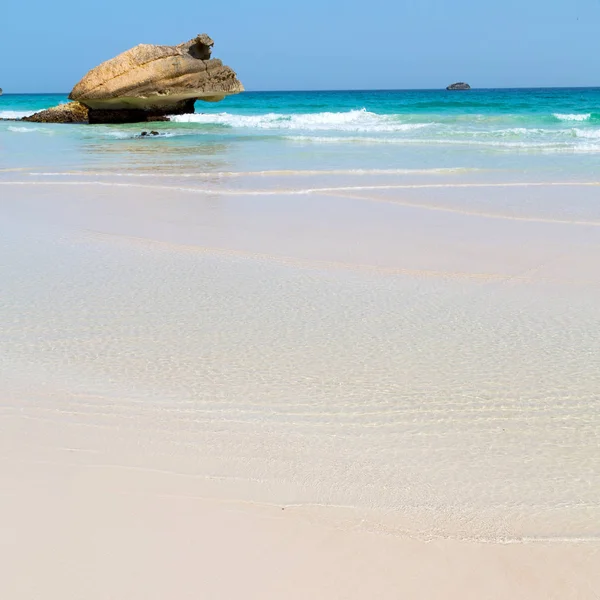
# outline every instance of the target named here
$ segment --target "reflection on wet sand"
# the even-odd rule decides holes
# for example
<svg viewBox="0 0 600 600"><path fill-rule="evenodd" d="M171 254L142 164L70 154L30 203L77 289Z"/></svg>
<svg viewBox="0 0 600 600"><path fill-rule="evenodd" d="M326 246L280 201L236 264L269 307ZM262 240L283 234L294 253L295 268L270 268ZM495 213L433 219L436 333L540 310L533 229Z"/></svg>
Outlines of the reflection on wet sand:
<svg viewBox="0 0 600 600"><path fill-rule="evenodd" d="M189 144L173 144L167 139L134 138L122 140L107 141L87 140L82 145L82 151L88 155L88 161L93 164L108 162L112 163L116 156L125 156L126 160L120 163L119 170L125 172L152 172L157 173L181 170L188 172L211 173L209 172L227 170L232 168L228 155L231 149L229 144L209 142L205 143L199 143L195 140Z"/></svg>

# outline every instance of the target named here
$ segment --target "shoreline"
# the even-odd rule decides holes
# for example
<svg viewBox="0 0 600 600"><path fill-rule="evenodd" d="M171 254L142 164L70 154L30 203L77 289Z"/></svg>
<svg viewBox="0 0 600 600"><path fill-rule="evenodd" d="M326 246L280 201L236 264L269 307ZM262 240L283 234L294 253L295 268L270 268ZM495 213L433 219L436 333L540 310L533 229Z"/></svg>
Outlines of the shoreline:
<svg viewBox="0 0 600 600"><path fill-rule="evenodd" d="M9 160L0 174L0 323L0 558L8 574L0 580L0 596L16 600L73 596L89 599L211 598L361 600L365 598L595 600L600 586L600 454L600 374L599 183L593 167L594 142L574 141L587 155L556 158L508 154L443 149L374 151L368 143L307 143L286 137L243 133L251 120L229 116L220 124L194 125L180 135L141 143L123 128L90 133L53 127L6 135ZM350 126L387 127L386 117L341 108L339 113L319 113L314 127ZM492 143L515 143L497 134L493 116L481 129ZM261 117L260 126L281 122ZM445 140L443 114L438 130Z"/></svg>

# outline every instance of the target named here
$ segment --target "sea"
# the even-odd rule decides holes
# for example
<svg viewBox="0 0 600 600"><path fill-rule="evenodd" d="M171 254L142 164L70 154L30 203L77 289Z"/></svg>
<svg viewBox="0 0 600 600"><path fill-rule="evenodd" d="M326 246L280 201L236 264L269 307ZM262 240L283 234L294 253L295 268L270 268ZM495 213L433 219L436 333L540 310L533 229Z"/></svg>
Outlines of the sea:
<svg viewBox="0 0 600 600"><path fill-rule="evenodd" d="M168 123L121 125L97 125L92 127L45 125L0 121L2 168L29 166L34 169L150 169L211 172L284 171L298 170L389 171L400 169L482 169L512 174L517 180L525 171L528 178L563 179L594 177L600 154L600 88L490 89L453 92L438 90L248 92L214 103L197 102L195 114L176 116ZM0 97L0 119L15 119L66 101L66 94L5 94ZM157 137L140 139L141 131L157 130Z"/></svg>
<svg viewBox="0 0 600 600"><path fill-rule="evenodd" d="M12 120L68 100L65 94L0 96L0 145L0 416L0 442L19 474L24 455L33 462L127 467L133 473L163 472L203 487L200 495L323 512L325 521L425 539L444 537L502 543L541 541L599 543L600 526L600 89L546 89L247 92L216 103L196 103L195 113L160 122L120 125L38 124Z"/></svg>

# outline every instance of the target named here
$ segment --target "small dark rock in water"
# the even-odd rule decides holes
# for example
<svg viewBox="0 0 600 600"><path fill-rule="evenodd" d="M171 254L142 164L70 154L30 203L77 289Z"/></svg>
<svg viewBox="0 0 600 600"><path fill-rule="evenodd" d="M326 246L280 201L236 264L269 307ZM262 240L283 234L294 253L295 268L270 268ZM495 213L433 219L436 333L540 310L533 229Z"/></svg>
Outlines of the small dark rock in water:
<svg viewBox="0 0 600 600"><path fill-rule="evenodd" d="M156 131L152 131L151 130L150 135L156 136L160 134Z"/></svg>
<svg viewBox="0 0 600 600"><path fill-rule="evenodd" d="M142 131L140 135L140 137L154 136L158 136L160 132L156 131L149 131L151 132L146 131Z"/></svg>
<svg viewBox="0 0 600 600"><path fill-rule="evenodd" d="M445 89L450 90L470 90L471 88L469 84L462 82L458 82L450 85Z"/></svg>
<svg viewBox="0 0 600 600"><path fill-rule="evenodd" d="M140 137L144 137L148 135L148 132L144 131L142 133L141 131Z"/></svg>

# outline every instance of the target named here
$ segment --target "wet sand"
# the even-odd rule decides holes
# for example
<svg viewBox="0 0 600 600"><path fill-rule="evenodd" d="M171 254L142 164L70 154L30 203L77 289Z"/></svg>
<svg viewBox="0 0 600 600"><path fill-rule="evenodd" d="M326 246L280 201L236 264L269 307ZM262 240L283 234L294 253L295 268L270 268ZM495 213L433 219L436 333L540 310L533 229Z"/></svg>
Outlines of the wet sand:
<svg viewBox="0 0 600 600"><path fill-rule="evenodd" d="M397 176L340 186L344 178L276 177L204 180L83 176L5 176L0 182L0 266L2 277L0 375L4 383L0 403L0 501L1 559L9 574L0 581L2 596L14 598L82 596L89 598L239 597L258 598L397 598L399 594L437 598L595 598L600 585L599 491L600 487L600 274L600 224L594 186L481 186L481 180Z"/></svg>
<svg viewBox="0 0 600 600"><path fill-rule="evenodd" d="M398 594L437 599L594 598L600 582L598 543L556 542L500 544L444 539L427 540L362 530L346 520L340 508L327 515L314 515L310 508L242 503L204 498L199 483L181 475L105 466L93 468L79 464L76 449L64 449L62 456L53 453L52 460L20 462L16 478L6 480L6 462L2 460L3 482L11 484L14 493L2 494L3 521L0 554L4 568L0 588L5 598L65 597L154 599L175 598L311 598L327 600L334 598L398 598Z"/></svg>

